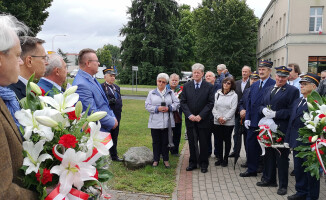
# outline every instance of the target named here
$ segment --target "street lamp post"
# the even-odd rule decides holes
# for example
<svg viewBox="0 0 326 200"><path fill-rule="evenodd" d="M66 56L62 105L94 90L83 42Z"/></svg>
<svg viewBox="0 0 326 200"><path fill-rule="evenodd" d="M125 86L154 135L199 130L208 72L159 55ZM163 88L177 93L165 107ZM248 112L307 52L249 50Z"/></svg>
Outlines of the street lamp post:
<svg viewBox="0 0 326 200"><path fill-rule="evenodd" d="M54 53L54 40L56 36L68 36L66 35L54 35L52 38L52 50Z"/></svg>

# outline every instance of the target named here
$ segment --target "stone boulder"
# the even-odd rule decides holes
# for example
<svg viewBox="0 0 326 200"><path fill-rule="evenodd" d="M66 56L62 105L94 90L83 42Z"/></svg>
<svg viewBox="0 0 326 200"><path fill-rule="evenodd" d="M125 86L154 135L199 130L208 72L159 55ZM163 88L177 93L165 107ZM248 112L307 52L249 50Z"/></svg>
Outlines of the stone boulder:
<svg viewBox="0 0 326 200"><path fill-rule="evenodd" d="M129 169L136 169L152 164L153 160L153 155L152 151L148 148L144 146L142 147L131 147L123 156L125 166Z"/></svg>

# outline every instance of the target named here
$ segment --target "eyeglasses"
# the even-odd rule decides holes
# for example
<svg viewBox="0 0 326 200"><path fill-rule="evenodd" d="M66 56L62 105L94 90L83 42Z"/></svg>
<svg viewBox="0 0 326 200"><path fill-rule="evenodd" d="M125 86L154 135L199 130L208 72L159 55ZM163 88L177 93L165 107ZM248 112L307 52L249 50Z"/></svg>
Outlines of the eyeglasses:
<svg viewBox="0 0 326 200"><path fill-rule="evenodd" d="M47 63L49 61L49 57L47 55L43 56L39 56L31 55L31 57L39 57L46 61Z"/></svg>
<svg viewBox="0 0 326 200"><path fill-rule="evenodd" d="M88 62L95 62L99 63L99 60L88 60Z"/></svg>
<svg viewBox="0 0 326 200"><path fill-rule="evenodd" d="M223 84L231 85L231 82L224 82Z"/></svg>
<svg viewBox="0 0 326 200"><path fill-rule="evenodd" d="M321 77L321 80L324 80L326 77Z"/></svg>
<svg viewBox="0 0 326 200"><path fill-rule="evenodd" d="M156 82L166 84L166 82L164 81L159 80Z"/></svg>

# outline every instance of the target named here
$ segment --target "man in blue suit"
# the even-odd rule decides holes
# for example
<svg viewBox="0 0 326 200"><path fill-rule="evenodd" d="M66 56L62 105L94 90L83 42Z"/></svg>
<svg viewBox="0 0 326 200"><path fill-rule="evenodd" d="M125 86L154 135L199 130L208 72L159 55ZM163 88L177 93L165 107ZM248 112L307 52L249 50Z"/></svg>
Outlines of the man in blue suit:
<svg viewBox="0 0 326 200"><path fill-rule="evenodd" d="M271 86L267 89L262 101L262 105L259 107L259 111L267 118L273 119L278 128L281 132L285 134L288 126L288 121L290 117L290 107L295 100L299 97L299 90L294 86L292 86L287 83L288 79L291 69L284 66L275 67L276 71L276 84ZM285 195L287 193L288 181L288 175L289 161L288 157L289 153L289 148L266 148L266 152L264 158L264 169L262 179L262 181L258 182L256 186L265 187L277 187L276 178L276 169L278 169L279 188L277 194L281 195ZM270 108L266 107L270 106Z"/></svg>
<svg viewBox="0 0 326 200"><path fill-rule="evenodd" d="M116 128L118 124L117 120L112 110L110 109L108 100L100 84L93 76L97 73L99 65L100 64L96 55L96 52L92 49L84 49L79 52L78 60L80 69L77 74L72 84L78 86L77 92L79 95L79 99L83 105L83 112L90 106L89 113L100 111L106 111L107 115L100 120L101 126L101 131L108 132L112 129Z"/></svg>
<svg viewBox="0 0 326 200"><path fill-rule="evenodd" d="M300 81L301 94L304 96L299 98L295 100L291 107L290 118L285 138L285 145L288 144L290 148L295 148L303 144L299 141L297 139L299 136L298 130L306 125L300 120L303 116L304 112L308 112L307 102L307 96L314 90L319 86L320 77L316 75L311 73L307 73ZM319 197L320 185L320 181L310 175L310 173L304 172L305 168L301 165L306 160L295 156L300 152L294 150L293 152L294 170L296 183L295 185L296 193L288 197L289 200L307 200L305 199L313 200L317 200Z"/></svg>
<svg viewBox="0 0 326 200"><path fill-rule="evenodd" d="M268 87L275 84L275 80L270 78L271 68L274 63L266 60L260 60L259 63L258 69L260 80L252 84L248 97L247 103L247 107L244 126L248 129L247 134L247 162L248 168L246 172L240 173L240 176L243 177L257 176L257 171L259 163L259 157L261 153L261 149L257 139L258 132L256 131L259 129L258 124L259 120L262 118L262 114L258 109L261 104L262 99Z"/></svg>
<svg viewBox="0 0 326 200"><path fill-rule="evenodd" d="M67 67L65 62L61 56L57 54L50 54L48 64L45 71L44 77L42 77L39 81L37 85L43 89L47 95L52 97L56 94L61 93L63 90L61 86L65 82L67 74Z"/></svg>

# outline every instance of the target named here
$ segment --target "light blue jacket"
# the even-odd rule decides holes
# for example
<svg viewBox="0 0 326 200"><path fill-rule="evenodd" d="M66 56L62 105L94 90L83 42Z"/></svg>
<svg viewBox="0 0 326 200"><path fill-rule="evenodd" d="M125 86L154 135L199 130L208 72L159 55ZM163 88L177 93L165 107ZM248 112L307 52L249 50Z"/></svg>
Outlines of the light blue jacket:
<svg viewBox="0 0 326 200"><path fill-rule="evenodd" d="M103 131L107 132L111 130L115 123L115 116L113 112L109 107L109 103L101 86L98 82L95 82L94 78L89 74L88 73L83 71L84 70L79 70L72 84L73 85L77 85L78 87L77 91L75 92L79 94L79 100L82 102L83 106L83 111L85 111L90 104L90 109L88 113L89 114L93 112L102 111L106 111L107 115L103 118L100 120L101 126L101 131Z"/></svg>
<svg viewBox="0 0 326 200"><path fill-rule="evenodd" d="M158 112L158 108L163 100L157 89L153 89L155 90L150 91L145 102L145 106L146 110L150 113L148 125L148 128L155 129L159 129L168 128L168 123L169 115L167 114L170 114L171 122L171 127L175 127L175 123L174 119L173 114L172 112L177 110L179 108L180 104L178 98L176 98L172 90L166 88L166 92L164 96L164 101L166 102L166 106L168 106L170 112L162 113L164 112Z"/></svg>

